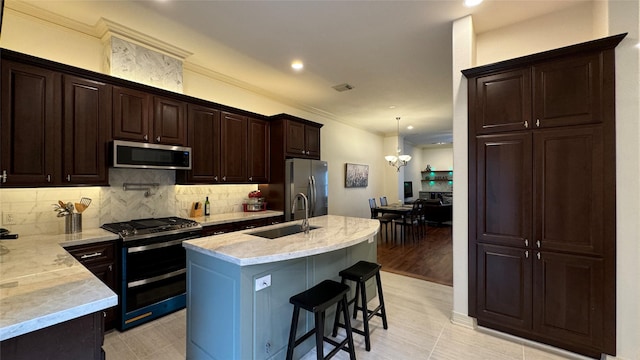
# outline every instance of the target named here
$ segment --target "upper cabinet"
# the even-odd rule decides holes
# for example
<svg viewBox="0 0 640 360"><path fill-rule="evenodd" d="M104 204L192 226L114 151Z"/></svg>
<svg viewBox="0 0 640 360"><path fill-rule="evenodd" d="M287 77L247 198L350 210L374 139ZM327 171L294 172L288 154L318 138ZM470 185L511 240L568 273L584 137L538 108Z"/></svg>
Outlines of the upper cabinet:
<svg viewBox="0 0 640 360"><path fill-rule="evenodd" d="M152 95L143 91L114 85L113 92L113 135L114 139L173 145L184 145L186 136L185 103L180 101Z"/></svg>
<svg viewBox="0 0 640 360"><path fill-rule="evenodd" d="M470 120L475 124L476 133L491 133L594 123L600 122L602 117L602 105L600 99L603 87L611 85L605 83L601 73L604 59L600 54L589 54L570 58L559 58L522 67L478 76L468 85L475 90L470 92L469 105L474 110Z"/></svg>
<svg viewBox="0 0 640 360"><path fill-rule="evenodd" d="M111 103L111 86L101 82L85 79L70 75L63 75L63 82L64 91L63 96L64 115L62 148L64 156L63 161L63 182L71 184L108 184L107 163L108 142L110 138Z"/></svg>
<svg viewBox="0 0 640 360"><path fill-rule="evenodd" d="M270 160L269 155L269 123L263 120L201 105L188 104L187 126L188 132L187 143L192 149L192 171L178 171L177 180L179 184L256 183L264 183L269 181Z"/></svg>
<svg viewBox="0 0 640 360"><path fill-rule="evenodd" d="M104 83L62 73L27 64L6 60L2 60L2 144L1 167L4 175L3 180L5 186L96 185L108 185L106 152L110 135L109 124L111 117L111 87Z"/></svg>
<svg viewBox="0 0 640 360"><path fill-rule="evenodd" d="M320 129L322 125L315 123L286 114L281 114L273 117L278 130L272 134L274 138L273 144L280 143L284 145L284 156L291 158L301 158L320 159ZM275 130L277 128L272 126Z"/></svg>

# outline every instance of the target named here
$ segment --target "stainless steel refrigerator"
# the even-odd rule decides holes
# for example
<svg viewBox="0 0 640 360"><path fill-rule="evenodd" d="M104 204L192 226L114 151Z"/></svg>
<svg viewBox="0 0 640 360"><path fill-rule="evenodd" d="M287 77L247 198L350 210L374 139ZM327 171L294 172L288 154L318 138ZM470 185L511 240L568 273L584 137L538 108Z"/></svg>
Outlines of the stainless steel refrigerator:
<svg viewBox="0 0 640 360"><path fill-rule="evenodd" d="M309 217L327 215L328 211L328 167L327 162L318 160L298 159L288 159L285 163L285 212L285 221L304 219L305 213L302 198L296 199L295 212L292 212L292 201L297 193L302 193L306 195L309 201Z"/></svg>

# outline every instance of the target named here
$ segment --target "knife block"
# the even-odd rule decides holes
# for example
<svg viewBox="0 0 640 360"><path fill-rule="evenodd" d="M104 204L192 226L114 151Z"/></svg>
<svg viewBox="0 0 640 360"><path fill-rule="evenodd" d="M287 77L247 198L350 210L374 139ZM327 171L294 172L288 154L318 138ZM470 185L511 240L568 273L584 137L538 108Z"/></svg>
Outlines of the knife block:
<svg viewBox="0 0 640 360"><path fill-rule="evenodd" d="M198 202L194 202L196 203L193 203L190 211L190 216L191 218L202 217L203 215L203 207L201 203Z"/></svg>

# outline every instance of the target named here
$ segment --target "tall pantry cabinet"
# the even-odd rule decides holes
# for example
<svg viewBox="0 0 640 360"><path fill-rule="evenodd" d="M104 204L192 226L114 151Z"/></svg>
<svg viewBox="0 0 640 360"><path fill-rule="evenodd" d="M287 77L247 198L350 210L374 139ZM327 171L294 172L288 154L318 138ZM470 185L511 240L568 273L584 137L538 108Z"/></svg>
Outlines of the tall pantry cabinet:
<svg viewBox="0 0 640 360"><path fill-rule="evenodd" d="M469 81L469 313L483 326L548 344L593 357L600 357L600 353L615 354L615 129L614 49L625 34L462 71Z"/></svg>

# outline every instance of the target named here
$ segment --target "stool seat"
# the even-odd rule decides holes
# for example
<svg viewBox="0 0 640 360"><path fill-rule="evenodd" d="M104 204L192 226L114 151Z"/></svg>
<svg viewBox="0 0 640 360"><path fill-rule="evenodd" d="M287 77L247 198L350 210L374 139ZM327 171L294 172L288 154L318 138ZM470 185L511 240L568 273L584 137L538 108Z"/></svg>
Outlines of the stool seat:
<svg viewBox="0 0 640 360"><path fill-rule="evenodd" d="M355 351L348 313L347 294L350 290L348 285L331 280L324 280L313 287L291 297L290 302L294 307L287 351L286 360L292 360L293 356L294 348L311 336L315 334L317 358L319 360L325 360L331 358L341 350L349 352L351 360L355 360ZM325 322L325 311L330 307L337 304L336 317L338 317L341 310L345 320L346 338L340 342L334 340L324 336ZM303 309L313 313L315 322L314 328L304 334L296 339L297 328L300 309ZM326 341L335 347L324 358L323 344Z"/></svg>
<svg viewBox="0 0 640 360"><path fill-rule="evenodd" d="M369 320L374 316L378 316L382 318L383 328L387 330L388 326L380 276L381 264L364 261L360 261L350 267L339 272L339 276L341 276L343 285L347 280L356 282L355 297L347 302L347 306L354 302L353 317L356 320L358 311L362 311L363 319L363 330L353 328L352 331L365 337L365 347L368 352L371 348L370 341ZM375 309L369 310L367 306L366 281L375 277L379 304ZM339 318L336 313L332 335L336 336L338 327L346 327L346 324L339 323ZM357 304L361 300L361 307ZM338 303L339 310L342 303Z"/></svg>

